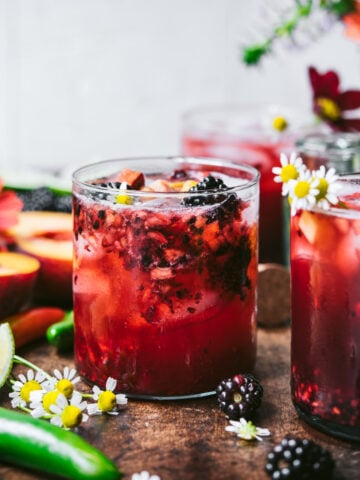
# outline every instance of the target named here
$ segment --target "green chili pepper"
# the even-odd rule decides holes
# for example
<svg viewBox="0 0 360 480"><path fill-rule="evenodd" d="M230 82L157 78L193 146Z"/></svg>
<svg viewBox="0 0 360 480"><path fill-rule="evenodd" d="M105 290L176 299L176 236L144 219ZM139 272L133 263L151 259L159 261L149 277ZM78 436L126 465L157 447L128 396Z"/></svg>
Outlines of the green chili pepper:
<svg viewBox="0 0 360 480"><path fill-rule="evenodd" d="M59 351L63 352L71 350L73 348L74 338L74 318L73 311L68 311L64 318L64 319L51 325L47 330L46 335L47 339L50 344L55 346Z"/></svg>
<svg viewBox="0 0 360 480"><path fill-rule="evenodd" d="M74 480L114 480L122 478L122 473L117 469L116 465L101 452L89 444L80 436L72 432L53 425L44 420L34 418L28 415L0 407L0 460L16 465L29 468Z"/></svg>

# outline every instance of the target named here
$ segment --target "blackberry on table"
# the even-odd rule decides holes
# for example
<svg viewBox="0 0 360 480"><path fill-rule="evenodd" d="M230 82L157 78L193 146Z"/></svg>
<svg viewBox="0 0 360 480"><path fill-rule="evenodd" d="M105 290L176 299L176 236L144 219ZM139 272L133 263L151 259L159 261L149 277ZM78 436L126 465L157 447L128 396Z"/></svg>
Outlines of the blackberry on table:
<svg viewBox="0 0 360 480"><path fill-rule="evenodd" d="M213 177L211 174L199 182L188 190L192 193L198 192L213 191L215 192L213 195L193 196L185 197L182 202L186 206L195 206L210 205L221 202L227 197L224 194L216 193L217 190L223 191L229 189L224 183L222 179Z"/></svg>
<svg viewBox="0 0 360 480"><path fill-rule="evenodd" d="M290 436L285 436L273 449L267 456L267 460L265 470L268 476L275 480L280 480L285 479L292 480L331 480L335 464L330 452L319 445L310 440L297 438Z"/></svg>
<svg viewBox="0 0 360 480"><path fill-rule="evenodd" d="M218 386L216 391L217 399L220 408L230 420L238 420L241 418L249 419L260 406L263 394L263 388L259 381L251 374L238 374L231 378L224 379Z"/></svg>

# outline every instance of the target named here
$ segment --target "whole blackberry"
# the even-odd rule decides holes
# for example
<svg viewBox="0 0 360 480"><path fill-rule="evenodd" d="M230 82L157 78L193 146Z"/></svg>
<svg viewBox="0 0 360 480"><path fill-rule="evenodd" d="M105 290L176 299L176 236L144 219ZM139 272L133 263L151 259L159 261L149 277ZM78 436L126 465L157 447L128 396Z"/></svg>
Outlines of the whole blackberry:
<svg viewBox="0 0 360 480"><path fill-rule="evenodd" d="M251 374L238 374L231 378L224 379L219 385L216 390L217 400L221 410L225 413L228 418L232 420L238 420L241 418L249 419L254 412L258 409L261 403L263 393L263 389L259 381Z"/></svg>
<svg viewBox="0 0 360 480"><path fill-rule="evenodd" d="M199 182L188 190L192 193L197 192L214 191L221 190L227 190L228 188L224 183L222 179L213 177L211 174ZM223 194L215 193L213 195L193 196L185 197L182 202L186 206L198 206L218 203L224 200L227 197Z"/></svg>
<svg viewBox="0 0 360 480"><path fill-rule="evenodd" d="M72 197L69 193L69 195L55 195L53 205L54 210L60 212L71 213L72 209Z"/></svg>
<svg viewBox="0 0 360 480"><path fill-rule="evenodd" d="M289 436L285 436L273 449L267 456L267 462L265 468L266 474L274 480L288 479L301 480L328 480L332 478L333 471L335 463L329 451L324 449L312 441Z"/></svg>
<svg viewBox="0 0 360 480"><path fill-rule="evenodd" d="M36 211L53 210L54 198L54 194L49 188L45 187L40 187L27 191L23 191L17 192L18 195L23 202L23 210L28 211Z"/></svg>

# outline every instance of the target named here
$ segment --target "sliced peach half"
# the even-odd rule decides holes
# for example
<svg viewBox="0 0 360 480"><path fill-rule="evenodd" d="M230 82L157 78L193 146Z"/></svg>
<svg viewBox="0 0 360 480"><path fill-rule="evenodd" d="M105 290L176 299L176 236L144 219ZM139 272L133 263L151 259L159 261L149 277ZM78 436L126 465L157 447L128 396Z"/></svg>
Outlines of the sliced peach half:
<svg viewBox="0 0 360 480"><path fill-rule="evenodd" d="M40 269L40 262L36 259L30 256L18 253L10 252L0 252L0 319L4 318L17 312L26 306L30 304L32 299L36 280Z"/></svg>

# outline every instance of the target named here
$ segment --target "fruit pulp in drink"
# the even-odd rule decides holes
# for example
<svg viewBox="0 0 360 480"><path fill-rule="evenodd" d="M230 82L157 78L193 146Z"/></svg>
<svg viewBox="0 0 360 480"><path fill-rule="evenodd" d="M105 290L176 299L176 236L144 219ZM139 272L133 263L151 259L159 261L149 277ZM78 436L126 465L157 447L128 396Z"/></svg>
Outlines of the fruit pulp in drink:
<svg viewBox="0 0 360 480"><path fill-rule="evenodd" d="M273 167L279 164L280 153L290 151L294 142L290 139L275 141L265 140L261 142L234 139L234 136L219 135L197 136L187 132L182 138L182 150L184 154L202 157L209 157L222 158L239 163L246 163L258 169L261 173L260 182L260 205L259 228L259 262L264 263L285 263L283 223L283 206L281 194L281 185L274 182Z"/></svg>
<svg viewBox="0 0 360 480"><path fill-rule="evenodd" d="M337 436L360 439L360 262L360 215L350 216L318 211L299 211L291 220L291 272L292 294L292 341L291 345L292 379L292 398L297 409L302 416L322 429ZM360 209L355 198L343 198L350 208Z"/></svg>
<svg viewBox="0 0 360 480"><path fill-rule="evenodd" d="M150 198L139 201L118 203L74 192L74 281L75 355L78 370L88 381L104 387L108 377L116 378L119 391L137 396L164 397L191 396L214 390L223 378L232 374L251 371L254 366L256 350L255 305L257 270L257 212L254 201L244 201L235 194L223 194L219 202L197 206L184 205L170 198L162 200ZM200 179L204 176L202 172L189 172L186 177Z"/></svg>

